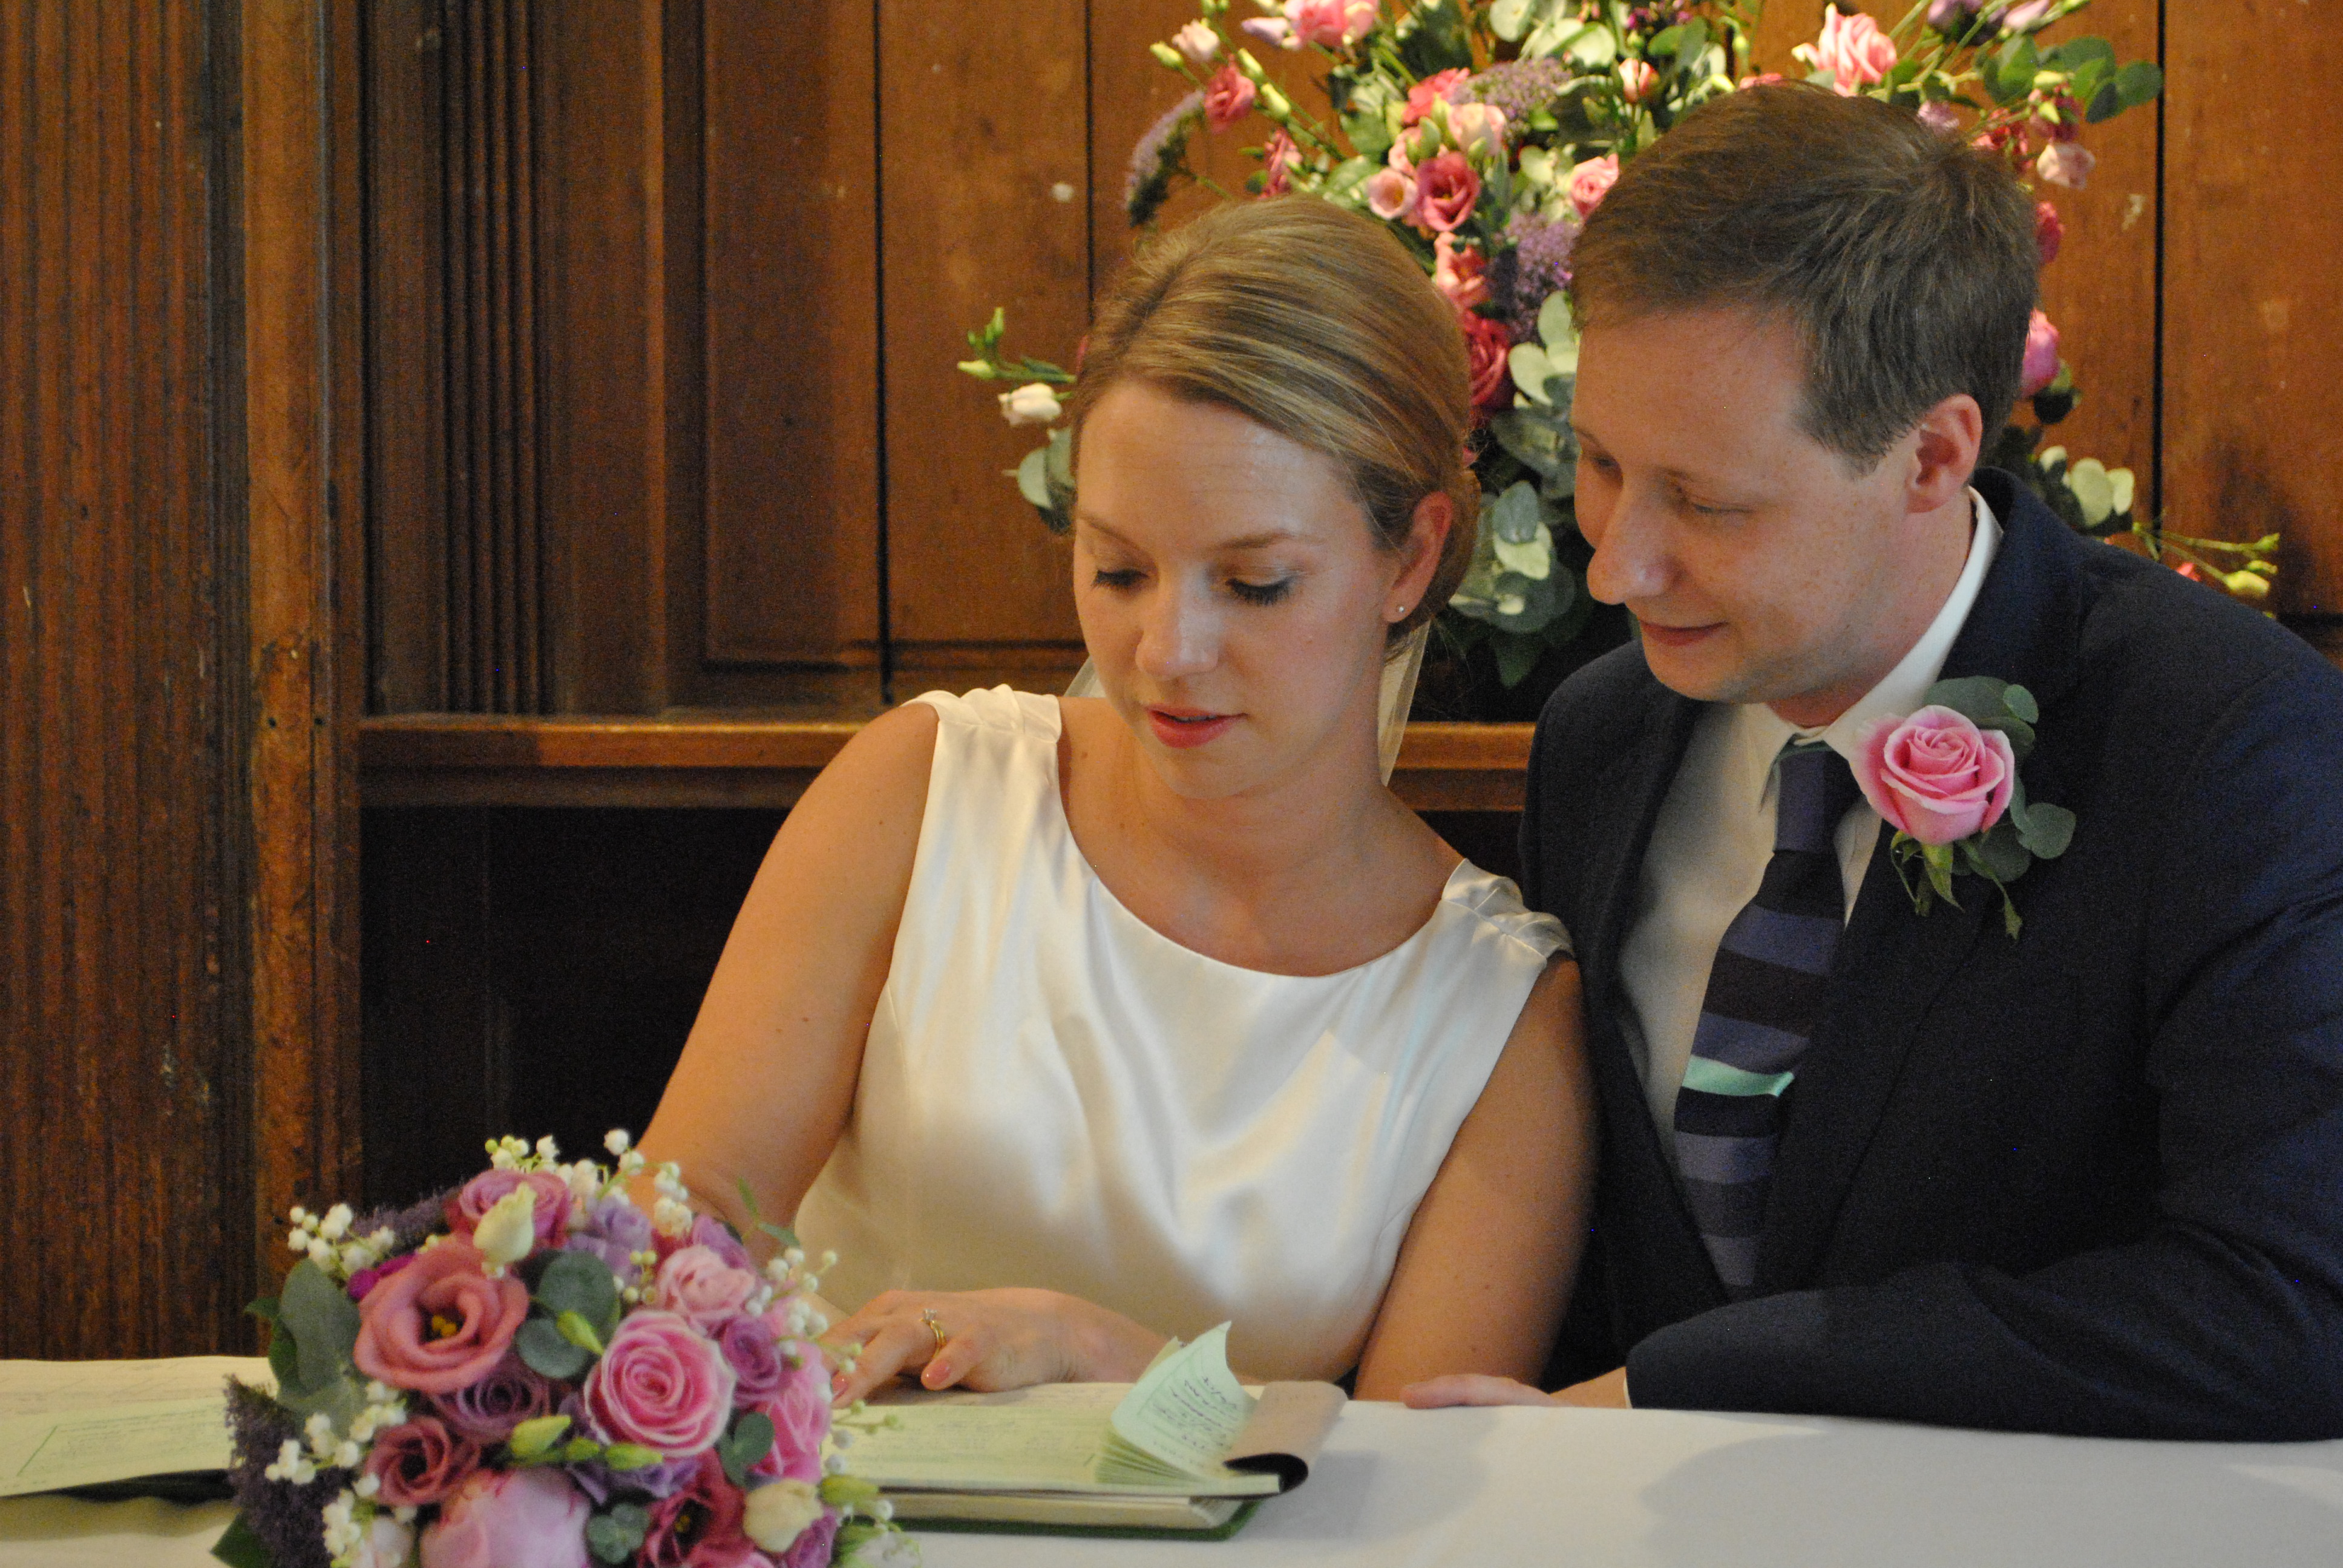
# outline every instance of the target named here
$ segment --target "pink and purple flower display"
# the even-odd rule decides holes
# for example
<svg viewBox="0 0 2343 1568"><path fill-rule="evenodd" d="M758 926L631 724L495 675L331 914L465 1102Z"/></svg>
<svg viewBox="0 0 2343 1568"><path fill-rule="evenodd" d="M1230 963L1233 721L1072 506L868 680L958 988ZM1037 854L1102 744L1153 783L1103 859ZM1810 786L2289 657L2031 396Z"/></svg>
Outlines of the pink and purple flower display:
<svg viewBox="0 0 2343 1568"><path fill-rule="evenodd" d="M446 1196L358 1221L347 1206L292 1212L295 1264L279 1296L255 1308L270 1322L277 1395L231 1389L239 1516L219 1551L233 1564L282 1568L816 1568L890 1535L890 1509L874 1489L846 1473L830 1402L831 1368L815 1337L827 1327L813 1300L819 1282L788 1233L769 1226L783 1248L761 1271L727 1225L693 1209L674 1165L651 1171L623 1132L611 1133L611 1163L560 1161L552 1141L490 1144L491 1167ZM657 1196L648 1211L629 1196L627 1184L648 1174Z"/></svg>

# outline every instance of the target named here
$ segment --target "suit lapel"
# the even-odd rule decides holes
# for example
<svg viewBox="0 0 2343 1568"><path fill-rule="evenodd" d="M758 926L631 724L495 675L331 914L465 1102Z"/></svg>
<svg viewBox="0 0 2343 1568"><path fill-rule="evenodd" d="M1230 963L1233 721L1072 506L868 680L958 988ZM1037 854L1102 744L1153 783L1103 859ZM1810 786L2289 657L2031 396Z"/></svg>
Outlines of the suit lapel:
<svg viewBox="0 0 2343 1568"><path fill-rule="evenodd" d="M1982 940L2004 940L1996 894L1972 877L1957 886L1964 908L1936 907L1925 918L1916 912L1887 852L1894 830L1883 826L1840 949L1823 1021L1800 1069L1777 1157L1757 1269L1757 1289L1765 1292L1811 1285L1835 1222L1928 1013ZM2078 574L2084 543L2009 477L1984 469L1974 481L2004 526L2004 538L1976 604L1946 660L1943 678L1986 675L2026 687L2041 701L2046 716L2074 681L2080 622ZM2043 781L2031 763L2022 771L2031 789Z"/></svg>
<svg viewBox="0 0 2343 1568"><path fill-rule="evenodd" d="M1620 1023L1634 1005L1624 990L1620 966L1622 945L1640 906L1643 865L1658 817L1704 706L1651 680L1642 697L1646 725L1634 742L1622 748L1594 784L1603 809L1588 825L1584 914L1590 926L1579 946L1585 976L1589 1048L1604 1115L1605 1164L1614 1173L1614 1198L1631 1198L1627 1211L1638 1232L1626 1244L1641 1254L1636 1272L1656 1272L1687 1290L1682 1312L1697 1312L1725 1300L1647 1109L1642 1080Z"/></svg>

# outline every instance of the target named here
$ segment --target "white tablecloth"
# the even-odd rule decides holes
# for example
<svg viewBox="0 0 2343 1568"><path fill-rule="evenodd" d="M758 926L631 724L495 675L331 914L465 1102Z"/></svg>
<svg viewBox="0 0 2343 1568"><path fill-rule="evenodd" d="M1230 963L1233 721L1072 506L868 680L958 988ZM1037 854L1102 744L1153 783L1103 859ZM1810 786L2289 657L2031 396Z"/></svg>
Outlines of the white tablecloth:
<svg viewBox="0 0 2343 1568"><path fill-rule="evenodd" d="M1113 1568L1235 1568L1307 1562L1399 1565L1569 1563L1574 1568L2210 1568L2343 1564L2343 1442L2304 1445L2157 1444L1999 1435L1852 1422L1669 1412L1521 1409L1418 1412L1360 1403L1346 1411L1312 1481L1292 1495L1271 1501L1239 1538L1217 1544L928 1533L920 1537L929 1568L1037 1568L1091 1563ZM39 1497L0 1502L0 1568L199 1568L228 1513L145 1503L99 1505Z"/></svg>

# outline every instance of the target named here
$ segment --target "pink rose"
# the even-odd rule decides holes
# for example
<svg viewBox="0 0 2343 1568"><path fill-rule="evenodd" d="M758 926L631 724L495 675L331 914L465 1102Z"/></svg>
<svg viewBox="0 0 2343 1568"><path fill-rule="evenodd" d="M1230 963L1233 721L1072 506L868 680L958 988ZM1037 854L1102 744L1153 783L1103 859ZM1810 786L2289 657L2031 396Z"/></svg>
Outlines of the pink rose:
<svg viewBox="0 0 2343 1568"><path fill-rule="evenodd" d="M649 1523L639 1557L646 1568L749 1568L750 1564L770 1565L742 1531L746 1498L730 1483L714 1453L703 1453L686 1485L649 1507Z"/></svg>
<svg viewBox="0 0 2343 1568"><path fill-rule="evenodd" d="M1208 125L1213 132L1223 132L1252 110L1257 96L1256 86L1232 65L1223 65L1207 83L1204 90L1203 106Z"/></svg>
<svg viewBox="0 0 2343 1568"><path fill-rule="evenodd" d="M456 1490L480 1464L480 1447L466 1436L451 1433L439 1419L422 1415L377 1433L366 1460L365 1472L378 1478L378 1500L387 1506L422 1506L437 1503Z"/></svg>
<svg viewBox="0 0 2343 1568"><path fill-rule="evenodd" d="M1622 95L1628 104L1641 104L1650 96L1658 84L1658 73L1647 61L1631 58L1620 62L1618 68Z"/></svg>
<svg viewBox="0 0 2343 1568"><path fill-rule="evenodd" d="M666 1311L639 1311L622 1320L604 1354L588 1374L581 1393L588 1418L608 1439L641 1444L674 1460L709 1449L724 1430L735 1390L735 1375L716 1343L694 1331L685 1318Z"/></svg>
<svg viewBox="0 0 2343 1568"><path fill-rule="evenodd" d="M694 1328L709 1334L724 1319L738 1315L759 1285L758 1276L745 1269L732 1266L712 1247L696 1244L679 1249L662 1262L657 1275L661 1306L684 1317Z"/></svg>
<svg viewBox="0 0 2343 1568"><path fill-rule="evenodd" d="M1298 147L1287 132L1281 128L1275 131L1263 150L1264 166L1266 177L1262 194L1265 198L1286 195L1291 189L1288 169L1300 160Z"/></svg>
<svg viewBox="0 0 2343 1568"><path fill-rule="evenodd" d="M1461 67L1439 72L1416 83L1410 88L1403 115L1403 126L1413 126L1430 115L1435 103L1446 102L1453 106L1464 102L1469 90L1466 85L1470 73Z"/></svg>
<svg viewBox="0 0 2343 1568"><path fill-rule="evenodd" d="M1818 71L1829 73L1840 95L1853 96L1861 86L1880 82L1898 61L1896 46L1868 15L1843 13L1834 6L1826 9L1820 38L1815 45L1801 45L1792 53Z"/></svg>
<svg viewBox="0 0 2343 1568"><path fill-rule="evenodd" d="M454 1392L484 1376L500 1362L528 1310L528 1292L515 1278L485 1278L481 1253L467 1242L448 1239L418 1253L413 1264L378 1282L360 1305L360 1325L352 1357L359 1371L395 1387L434 1394Z"/></svg>
<svg viewBox="0 0 2343 1568"><path fill-rule="evenodd" d="M1619 175L1617 155L1607 154L1576 164L1572 169L1568 187L1568 197L1582 220L1591 215L1614 184Z"/></svg>
<svg viewBox="0 0 2343 1568"><path fill-rule="evenodd" d="M2055 260L2062 246L2064 232L2063 221L2056 206L2048 201L2039 201L2036 206L2036 234L2041 264L2046 266Z"/></svg>
<svg viewBox="0 0 2343 1568"><path fill-rule="evenodd" d="M1264 44L1291 50L1300 48L1302 40L1292 31L1288 23L1282 17L1252 17L1241 21L1238 25L1241 31Z"/></svg>
<svg viewBox="0 0 2343 1568"><path fill-rule="evenodd" d="M1373 28L1375 21L1375 0L1285 0L1284 15L1292 34L1302 41L1329 49L1345 49Z"/></svg>
<svg viewBox="0 0 2343 1568"><path fill-rule="evenodd" d="M1443 233L1435 239L1435 265L1432 281L1460 312L1466 312L1487 300L1489 294L1485 258L1470 244L1459 246L1450 234Z"/></svg>
<svg viewBox="0 0 2343 1568"><path fill-rule="evenodd" d="M1785 79L1779 73L1763 72L1743 76L1736 85L1738 90L1748 90L1753 88L1782 83Z"/></svg>
<svg viewBox="0 0 2343 1568"><path fill-rule="evenodd" d="M1921 106L1915 116L1921 124L1941 135L1957 136L1960 130L1958 116L1948 103L1931 101Z"/></svg>
<svg viewBox="0 0 2343 1568"><path fill-rule="evenodd" d="M452 1232L468 1241L488 1209L518 1187L527 1185L536 1196L533 1216L537 1242L548 1246L561 1239L574 1200L565 1181L548 1171L522 1171L497 1169L477 1175L445 1203L445 1215Z"/></svg>
<svg viewBox="0 0 2343 1568"><path fill-rule="evenodd" d="M2021 0L2020 4L2012 6L2000 17L2000 25L2006 33L2014 35L2027 32L2038 26L2052 7L2054 0Z"/></svg>
<svg viewBox="0 0 2343 1568"><path fill-rule="evenodd" d="M420 1543L420 1568L591 1568L583 1532L591 1509L587 1499L558 1467L534 1467L505 1472L477 1470L444 1505L437 1520L423 1532Z"/></svg>
<svg viewBox="0 0 2343 1568"><path fill-rule="evenodd" d="M1948 844L1988 829L2000 820L2012 797L2016 773L2016 757L2006 736L1998 730L1982 730L1963 714L1934 704L1904 718L1885 715L1865 726L1858 737L1854 772L1863 794L1883 819L1926 845Z"/></svg>
<svg viewBox="0 0 2343 1568"><path fill-rule="evenodd" d="M1417 196L1416 183L1409 174L1394 167L1387 166L1369 177L1363 186L1368 209L1376 216L1386 221L1412 221L1414 216Z"/></svg>
<svg viewBox="0 0 2343 1568"><path fill-rule="evenodd" d="M2056 327L2040 309L2035 309L2030 319L2025 348L2019 396L2029 397L2048 386L2059 374L2060 336Z"/></svg>
<svg viewBox="0 0 2343 1568"><path fill-rule="evenodd" d="M1461 151L1445 151L1417 167L1416 179L1418 190L1416 222L1423 228L1437 232L1451 232L1471 216L1481 190L1481 180Z"/></svg>
<svg viewBox="0 0 2343 1568"><path fill-rule="evenodd" d="M766 1480L795 1480L818 1483L822 1473L821 1448L831 1424L830 1371L817 1346L799 1342L784 1349L797 1357L797 1365L787 1367L777 1393L756 1407L772 1422L776 1435L773 1448L752 1467L752 1473Z"/></svg>
<svg viewBox="0 0 2343 1568"><path fill-rule="evenodd" d="M1477 103L1469 103L1453 108L1449 116L1449 131L1459 148L1469 156L1477 153L1494 158L1503 158L1506 149L1507 119L1503 111L1493 106Z"/></svg>
<svg viewBox="0 0 2343 1568"><path fill-rule="evenodd" d="M1510 406L1513 389L1509 371L1510 338L1502 325L1488 317L1467 312L1459 318L1467 342L1473 405L1478 417Z"/></svg>
<svg viewBox="0 0 2343 1568"><path fill-rule="evenodd" d="M2051 142L2043 148L2035 164L2036 175L2046 182L2077 190L2084 189L2096 162L2096 156L2073 140Z"/></svg>

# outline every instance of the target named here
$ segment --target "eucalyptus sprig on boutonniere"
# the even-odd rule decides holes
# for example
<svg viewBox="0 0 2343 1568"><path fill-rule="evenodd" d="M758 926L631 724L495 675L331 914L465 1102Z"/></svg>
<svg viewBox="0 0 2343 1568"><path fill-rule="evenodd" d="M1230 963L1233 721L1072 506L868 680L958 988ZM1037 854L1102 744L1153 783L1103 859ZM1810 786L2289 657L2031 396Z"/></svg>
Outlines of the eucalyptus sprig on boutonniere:
<svg viewBox="0 0 2343 1568"><path fill-rule="evenodd" d="M1890 847L1894 864L1919 914L1928 913L1937 897L1958 909L1953 879L1958 874L1981 875L2001 892L2005 927L2014 940L2023 926L2007 890L2037 859L2063 855L2072 839L2077 817L2063 807L2028 800L2018 768L2033 749L2039 706L2026 689L1985 676L1941 681L1927 690L1925 706L1907 716L1885 715L1868 723L1858 736L1854 772L1866 800L1896 831Z"/></svg>

